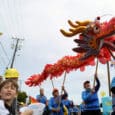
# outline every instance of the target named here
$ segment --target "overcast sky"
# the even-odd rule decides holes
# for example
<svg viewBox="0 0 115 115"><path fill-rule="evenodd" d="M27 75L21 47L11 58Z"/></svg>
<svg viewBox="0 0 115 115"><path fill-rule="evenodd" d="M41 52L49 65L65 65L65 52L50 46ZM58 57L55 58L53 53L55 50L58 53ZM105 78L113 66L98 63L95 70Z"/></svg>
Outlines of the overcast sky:
<svg viewBox="0 0 115 115"><path fill-rule="evenodd" d="M35 96L39 91L39 87L29 88L24 85L24 80L28 77L33 74L42 72L43 69L46 64L54 63L61 58L66 55L76 55L71 49L77 45L72 40L76 37L71 38L67 38L62 35L59 30L62 28L68 29L68 25L67 20L70 19L73 21L80 20L94 20L98 16L102 16L103 20L110 18L115 15L115 0L0 0L0 31L3 32L3 36L1 36L0 41L4 47L4 48L7 53L7 56L4 52L2 47L0 45L0 53L1 51L0 58L1 62L0 63L0 71L1 75L3 75L6 67L11 59L13 51L11 48L11 44L16 42L10 38L15 37L19 38L24 39L22 45L21 50L18 51L14 65L20 73L21 84L21 89L25 91L30 95L35 97ZM65 84L66 88L69 93L69 98L74 100L78 105L81 101L81 92L83 89L82 85L83 81L88 79L93 82L93 75L96 67L88 67L84 72L80 72L79 70L71 72L67 74L67 78ZM104 90L108 96L106 65L99 64L99 75L101 82L101 87L100 92ZM42 87L45 88L45 92L49 99L51 95L52 86L50 80L48 80L43 83ZM60 88L62 84L63 76L58 79L53 79L55 87ZM111 68L111 77L113 77L115 73L113 68Z"/></svg>

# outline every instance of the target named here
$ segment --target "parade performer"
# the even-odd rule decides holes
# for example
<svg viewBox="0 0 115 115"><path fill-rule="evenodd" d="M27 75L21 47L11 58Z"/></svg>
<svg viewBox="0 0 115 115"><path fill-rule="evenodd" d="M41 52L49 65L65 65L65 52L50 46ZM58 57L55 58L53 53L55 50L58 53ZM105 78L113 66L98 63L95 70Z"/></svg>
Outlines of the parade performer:
<svg viewBox="0 0 115 115"><path fill-rule="evenodd" d="M66 94L62 96L62 104L66 106L64 107L66 107L68 111L68 115L70 115L70 110L72 102L68 99L68 94L66 92Z"/></svg>
<svg viewBox="0 0 115 115"><path fill-rule="evenodd" d="M97 83L98 84L91 89L90 81L85 81L84 84L85 91L82 92L82 99L85 104L84 113L84 115L101 115L100 108L99 99L98 98L98 94L97 94L99 90L100 86L100 82L97 76L97 74L95 74L95 78Z"/></svg>
<svg viewBox="0 0 115 115"><path fill-rule="evenodd" d="M59 96L59 92L57 88L54 88L52 92L53 97L50 98L49 103L49 108L51 112L51 115L64 115L64 107L62 101L62 96L67 95L67 93L63 85L62 87L63 92L64 90L64 94L60 95Z"/></svg>
<svg viewBox="0 0 115 115"><path fill-rule="evenodd" d="M112 105L113 111L112 115L115 115L115 78L114 76L111 82L111 86L112 98Z"/></svg>
<svg viewBox="0 0 115 115"><path fill-rule="evenodd" d="M42 88L40 88L40 94L36 96L36 100L41 103L46 104L47 100L47 98L44 94L44 89Z"/></svg>
<svg viewBox="0 0 115 115"><path fill-rule="evenodd" d="M112 79L110 87L111 88L112 98L112 108L113 110L112 115L115 115L115 75ZM115 59L111 61L111 67L115 67Z"/></svg>
<svg viewBox="0 0 115 115"><path fill-rule="evenodd" d="M49 103L49 107L51 111L52 115L64 115L63 111L63 107L61 103L59 102L60 100L59 92L58 89L54 88L56 89L53 89L52 95L54 96L51 98L50 97Z"/></svg>

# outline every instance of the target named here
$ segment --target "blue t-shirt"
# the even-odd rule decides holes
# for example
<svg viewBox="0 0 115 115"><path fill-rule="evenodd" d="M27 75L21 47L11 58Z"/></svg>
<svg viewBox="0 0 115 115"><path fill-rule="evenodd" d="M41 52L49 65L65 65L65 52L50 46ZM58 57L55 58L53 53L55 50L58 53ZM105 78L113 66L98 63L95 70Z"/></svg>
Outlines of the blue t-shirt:
<svg viewBox="0 0 115 115"><path fill-rule="evenodd" d="M99 110L100 108L99 100L98 97L97 93L100 87L100 83L98 79L96 79L97 84L95 88L95 92L93 93L92 94L89 90L88 92L87 90L82 92L82 98L85 103L85 107L84 110Z"/></svg>
<svg viewBox="0 0 115 115"><path fill-rule="evenodd" d="M37 95L36 98L37 101L41 103L46 104L47 99L46 96Z"/></svg>
<svg viewBox="0 0 115 115"><path fill-rule="evenodd" d="M67 107L68 111L68 115L70 115L70 113L71 101L67 99L63 99L62 101L63 105L65 105Z"/></svg>
<svg viewBox="0 0 115 115"><path fill-rule="evenodd" d="M52 112L51 111L51 115L64 115L63 112L63 107L62 102L59 102L61 97L59 96L55 98L54 97L50 98L49 103L49 108ZM55 109L57 108L60 107L60 111L58 112L54 112L53 113L52 108L56 108Z"/></svg>

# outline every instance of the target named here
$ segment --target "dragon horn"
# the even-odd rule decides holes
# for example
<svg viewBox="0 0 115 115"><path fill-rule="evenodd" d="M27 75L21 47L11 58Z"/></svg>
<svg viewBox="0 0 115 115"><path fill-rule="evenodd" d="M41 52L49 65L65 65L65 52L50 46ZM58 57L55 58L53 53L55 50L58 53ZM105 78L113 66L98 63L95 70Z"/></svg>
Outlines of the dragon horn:
<svg viewBox="0 0 115 115"><path fill-rule="evenodd" d="M80 25L77 24L75 24L70 20L68 20L69 25L74 28L76 28Z"/></svg>
<svg viewBox="0 0 115 115"><path fill-rule="evenodd" d="M63 35L67 37L71 37L75 35L73 32L66 32L65 30L61 29L60 31Z"/></svg>
<svg viewBox="0 0 115 115"><path fill-rule="evenodd" d="M86 28L86 26L80 26L74 29L69 29L69 31L74 32L77 34L78 33L79 33L83 32Z"/></svg>
<svg viewBox="0 0 115 115"><path fill-rule="evenodd" d="M76 21L77 24L81 26L86 26L90 23L92 22L88 20L85 21L81 22L80 21Z"/></svg>
<svg viewBox="0 0 115 115"><path fill-rule="evenodd" d="M85 26L81 26L73 30L71 29L70 28L71 32L66 32L65 30L61 29L60 31L63 35L67 37L71 37L75 35L84 31L85 31L86 27Z"/></svg>

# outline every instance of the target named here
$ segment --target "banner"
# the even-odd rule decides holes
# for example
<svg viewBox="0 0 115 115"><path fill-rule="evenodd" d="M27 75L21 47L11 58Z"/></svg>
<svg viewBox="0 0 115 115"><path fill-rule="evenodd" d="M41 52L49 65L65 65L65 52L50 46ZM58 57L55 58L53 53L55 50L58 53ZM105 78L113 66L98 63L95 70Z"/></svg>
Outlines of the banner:
<svg viewBox="0 0 115 115"><path fill-rule="evenodd" d="M110 115L108 114L112 112L112 97L103 97L102 100L102 105L103 111L103 115Z"/></svg>

